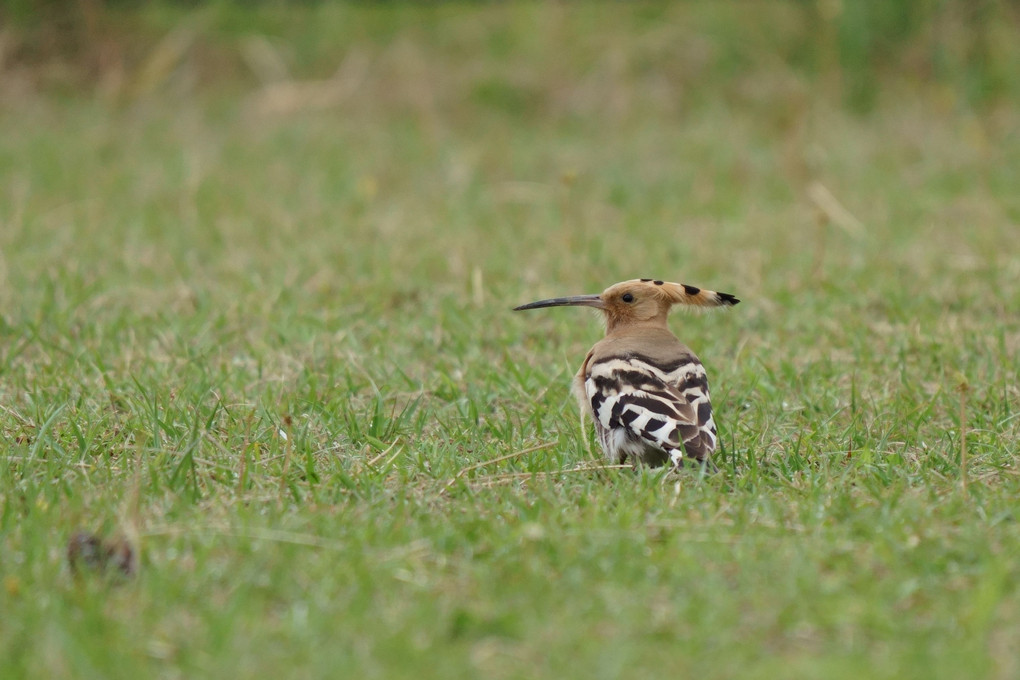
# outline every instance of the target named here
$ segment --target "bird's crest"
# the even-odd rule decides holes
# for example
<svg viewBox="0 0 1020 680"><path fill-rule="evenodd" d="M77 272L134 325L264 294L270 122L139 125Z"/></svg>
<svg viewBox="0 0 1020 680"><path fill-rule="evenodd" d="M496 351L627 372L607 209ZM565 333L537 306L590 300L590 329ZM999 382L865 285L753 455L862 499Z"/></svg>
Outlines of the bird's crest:
<svg viewBox="0 0 1020 680"><path fill-rule="evenodd" d="M649 279L636 279L616 284L602 293L601 297L606 298L617 294L621 296L629 291L633 294L644 292L659 300L672 305L678 304L682 305L704 307L729 306L737 304L741 301L730 294L713 291L686 284Z"/></svg>

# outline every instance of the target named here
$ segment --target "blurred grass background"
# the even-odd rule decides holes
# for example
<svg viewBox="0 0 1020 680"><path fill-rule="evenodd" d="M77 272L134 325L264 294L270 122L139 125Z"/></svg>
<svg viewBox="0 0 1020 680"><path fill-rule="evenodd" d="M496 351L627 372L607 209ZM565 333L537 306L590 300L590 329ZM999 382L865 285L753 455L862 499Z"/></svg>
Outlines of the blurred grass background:
<svg viewBox="0 0 1020 680"><path fill-rule="evenodd" d="M8 0L0 11L0 485L0 653L11 677L290 675L563 677L679 673L715 677L1016 677L1020 631L1017 499L1020 167L1020 8L1012 2L412 3L54 3ZM651 275L732 292L745 302L727 313L676 317L672 325L708 365L720 427L722 475L703 481L574 471L588 460L567 381L600 329L585 313L512 314L511 306L546 296L595 292L619 280ZM142 552L140 576L122 587L69 575L62 549L77 528L126 534ZM547 447L477 470L468 466L538 446Z"/></svg>

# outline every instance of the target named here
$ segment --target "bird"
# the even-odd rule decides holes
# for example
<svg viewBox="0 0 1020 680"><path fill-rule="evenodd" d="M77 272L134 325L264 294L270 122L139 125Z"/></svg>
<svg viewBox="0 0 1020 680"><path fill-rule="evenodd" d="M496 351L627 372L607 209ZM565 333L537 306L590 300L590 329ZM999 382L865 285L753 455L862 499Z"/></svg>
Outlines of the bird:
<svg viewBox="0 0 1020 680"><path fill-rule="evenodd" d="M734 306L740 302L735 296L684 284L644 278L617 283L597 294L544 299L515 307L514 311L563 306L583 306L597 308L605 318L606 334L587 354L573 381L573 390L580 403L582 418L590 415L602 450L610 463L660 467L668 464L674 469L698 465L714 470L711 458L718 442L705 368L695 354L670 331L666 320L673 305L704 307Z"/></svg>

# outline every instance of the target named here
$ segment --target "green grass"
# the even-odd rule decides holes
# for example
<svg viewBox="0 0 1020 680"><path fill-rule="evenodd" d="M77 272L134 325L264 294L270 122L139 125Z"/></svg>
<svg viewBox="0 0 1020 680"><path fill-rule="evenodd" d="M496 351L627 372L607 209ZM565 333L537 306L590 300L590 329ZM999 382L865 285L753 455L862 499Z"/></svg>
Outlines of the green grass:
<svg viewBox="0 0 1020 680"><path fill-rule="evenodd" d="M222 6L187 16L166 8L113 16L106 30L131 25L121 65L106 65L94 90L54 85L46 65L0 75L0 243L0 652L6 677L395 677L1014 678L1020 670L1020 467L1020 320L1020 141L1014 92L973 108L964 83L916 80L894 70L872 87L870 114L843 106L861 82L841 86L837 60L788 56L776 45L806 45L811 32L787 5L761 5L745 23L733 6L551 5L268 9L248 14ZM512 314L513 305L551 295L596 292L619 280L650 275L733 292L744 302L727 312L674 316L672 326L709 367L722 444L715 477L593 469L568 388L571 375L601 331L596 318L578 309ZM70 573L63 550L77 528L133 538L142 555L139 575L125 583ZM319 107L252 74L266 59L284 65L283 83L339 76L343 86ZM192 31L183 48L152 47L179 20ZM820 184L853 216L816 204ZM961 429L969 453L965 489L961 469Z"/></svg>

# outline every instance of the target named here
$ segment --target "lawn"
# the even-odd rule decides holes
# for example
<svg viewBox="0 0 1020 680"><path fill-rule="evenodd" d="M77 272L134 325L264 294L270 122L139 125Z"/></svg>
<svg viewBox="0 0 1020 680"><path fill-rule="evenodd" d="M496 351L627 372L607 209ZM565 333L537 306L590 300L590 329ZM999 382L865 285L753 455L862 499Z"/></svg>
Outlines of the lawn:
<svg viewBox="0 0 1020 680"><path fill-rule="evenodd" d="M193 10L169 5L103 12L89 24L96 46L78 60L40 48L45 29L27 19L6 34L10 58L0 61L0 527L0 650L4 677L709 678L1014 678L1020 675L1020 467L1017 462L1020 414L1020 92L1000 75L1020 63L1020 50L1001 28L984 31L974 58L970 19L949 14L908 36L905 49L862 62L848 21L783 3L264 6L254 11L223 3ZM549 296L588 293L633 277L663 278L733 293L743 302L730 310L673 316L671 326L707 365L722 443L715 476L601 468L590 431L582 433L568 382L602 328L593 313L572 308L513 313L512 306ZM134 576L69 569L66 544L78 529L126 539L139 557Z"/></svg>

